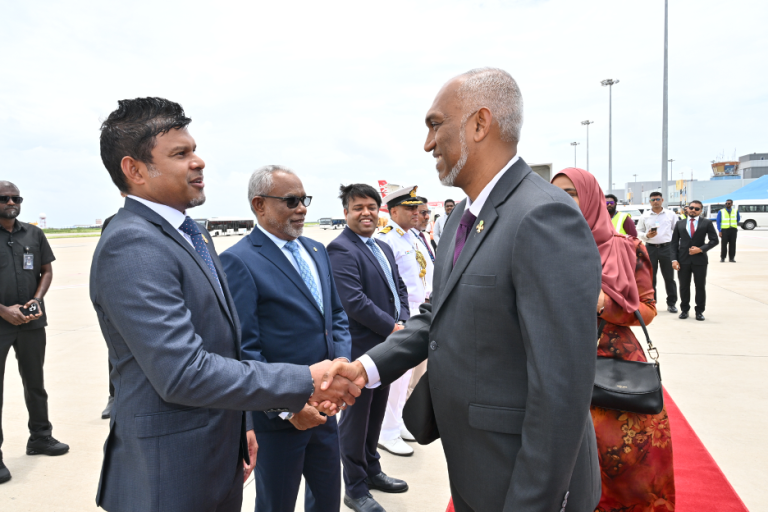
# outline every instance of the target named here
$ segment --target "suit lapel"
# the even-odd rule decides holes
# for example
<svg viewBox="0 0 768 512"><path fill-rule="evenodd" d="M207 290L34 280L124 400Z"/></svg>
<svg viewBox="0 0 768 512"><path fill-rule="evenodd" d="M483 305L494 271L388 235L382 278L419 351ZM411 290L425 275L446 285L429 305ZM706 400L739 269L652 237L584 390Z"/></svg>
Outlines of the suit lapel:
<svg viewBox="0 0 768 512"><path fill-rule="evenodd" d="M223 294L223 283L220 287L204 260L200 256L191 244L180 234L178 230L169 224L166 220L149 208L142 204L127 197L125 205L127 209L145 218L149 221L157 225L162 229L164 233L186 250L196 263L208 280L213 289L218 300L225 312L231 324L234 325L234 321L228 304ZM212 258L216 269L220 276L222 275L221 267L216 265L217 258Z"/></svg>
<svg viewBox="0 0 768 512"><path fill-rule="evenodd" d="M360 237L348 228L345 228L345 231L341 234L346 236L353 243L358 250L362 252L365 256L377 270L382 279L387 285L389 287L388 281L383 269L371 250L364 244ZM390 266L394 265L394 262L390 261L385 251L382 250L379 245L379 249L390 264ZM377 245L379 244L379 240L372 238Z"/></svg>
<svg viewBox="0 0 768 512"><path fill-rule="evenodd" d="M446 262L445 267L449 272L446 279L446 269L442 272L441 281L446 283L441 291L440 303L435 306L434 316L436 317L441 308L456 285L470 262L483 242L491 233L498 219L497 207L507 199L531 170L523 160L519 159L501 178L496 184L488 197L467 237L465 244L455 266L451 269L455 245L455 235L458 228L458 222L455 230L451 232L452 240L449 253L445 257L449 258L451 262ZM462 216L466 207L465 200L461 214ZM478 229L482 220L482 228ZM459 213L454 210L451 214Z"/></svg>
<svg viewBox="0 0 768 512"><path fill-rule="evenodd" d="M274 265L317 307L316 301L303 281L300 275L280 249L265 235L261 231L258 227L255 227L250 236L254 246L260 247L260 254Z"/></svg>

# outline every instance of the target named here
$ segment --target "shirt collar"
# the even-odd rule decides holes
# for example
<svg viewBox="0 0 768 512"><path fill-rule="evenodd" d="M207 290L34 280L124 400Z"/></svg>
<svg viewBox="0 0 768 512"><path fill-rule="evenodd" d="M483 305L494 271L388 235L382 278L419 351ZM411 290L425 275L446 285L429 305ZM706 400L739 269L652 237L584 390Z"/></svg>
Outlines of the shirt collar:
<svg viewBox="0 0 768 512"><path fill-rule="evenodd" d="M276 244L279 249L281 249L289 242L280 238L269 232L264 228L257 222L256 225L261 232L263 233L271 240Z"/></svg>
<svg viewBox="0 0 768 512"><path fill-rule="evenodd" d="M371 238L367 237L365 237L356 233L355 232L356 236L357 236L362 240L364 244L367 244L368 242Z"/></svg>
<svg viewBox="0 0 768 512"><path fill-rule="evenodd" d="M15 233L19 231L26 231L26 226L21 222L17 220L19 219L15 219L14 224L10 232L11 234ZM3 231L7 232L4 228L0 228Z"/></svg>
<svg viewBox="0 0 768 512"><path fill-rule="evenodd" d="M491 192L497 183L501 178L519 159L519 155L515 155L494 177L483 189L474 201L467 197L467 206L465 210L468 209L476 217L478 216Z"/></svg>
<svg viewBox="0 0 768 512"><path fill-rule="evenodd" d="M134 200L146 206L162 217L164 219L173 227L178 230L186 219L186 212L181 212L167 205L156 203L140 197L132 195L125 196Z"/></svg>

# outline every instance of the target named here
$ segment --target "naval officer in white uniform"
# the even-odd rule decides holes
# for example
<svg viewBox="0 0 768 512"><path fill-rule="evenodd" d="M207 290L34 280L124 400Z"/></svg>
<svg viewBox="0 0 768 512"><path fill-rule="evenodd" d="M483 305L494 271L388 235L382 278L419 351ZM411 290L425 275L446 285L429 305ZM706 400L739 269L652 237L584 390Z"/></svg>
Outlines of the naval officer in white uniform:
<svg viewBox="0 0 768 512"><path fill-rule="evenodd" d="M408 291L410 312L418 315L418 307L427 299L427 261L431 258L411 230L418 226L418 206L425 203L416 194L417 186L409 186L396 190L384 198L390 213L390 218L387 224L375 237L388 244L394 253L400 275ZM402 440L414 441L413 437L406 429L402 419L402 412L406 399L412 372L408 371L399 379L391 384L388 402L379 440L379 447L396 455L407 456L413 454L413 449Z"/></svg>

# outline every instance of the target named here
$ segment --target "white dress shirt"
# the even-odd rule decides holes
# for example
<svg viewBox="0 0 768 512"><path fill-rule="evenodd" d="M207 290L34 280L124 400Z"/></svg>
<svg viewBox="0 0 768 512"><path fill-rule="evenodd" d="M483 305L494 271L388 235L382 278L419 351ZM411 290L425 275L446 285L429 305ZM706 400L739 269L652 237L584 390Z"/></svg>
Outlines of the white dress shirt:
<svg viewBox="0 0 768 512"><path fill-rule="evenodd" d="M646 210L638 221L636 228L640 239L647 244L663 244L671 241L674 229L679 219L675 213L667 209L663 209L660 213L656 213L651 210ZM647 238L647 233L652 227L657 227L657 233L655 237L651 238Z"/></svg>
<svg viewBox="0 0 768 512"><path fill-rule="evenodd" d="M164 219L172 226L194 247L194 243L188 235L179 229L186 219L186 214L166 205L154 202L132 195L125 196L134 200L146 206L162 217Z"/></svg>
<svg viewBox="0 0 768 512"><path fill-rule="evenodd" d="M310 269L318 291L321 297L323 292L318 270L313 259L301 242L297 239L295 241L299 248L299 253ZM301 275L299 267L292 253L285 246L288 242L288 241L281 239L270 233L257 223L256 226L271 240L275 243L291 264L297 271Z"/></svg>
<svg viewBox="0 0 768 512"><path fill-rule="evenodd" d="M473 215L478 216L490 194L495 186L507 170L519 160L519 155L515 155L494 177L484 188L476 198L474 202L468 197L466 206ZM366 353L357 359L363 365L368 377L368 381L367 388L375 388L381 385L381 380L377 367L371 358Z"/></svg>
<svg viewBox="0 0 768 512"><path fill-rule="evenodd" d="M439 245L439 241L444 229L445 224L449 216L450 215L446 214L437 219L434 225L433 232L433 236L435 243Z"/></svg>

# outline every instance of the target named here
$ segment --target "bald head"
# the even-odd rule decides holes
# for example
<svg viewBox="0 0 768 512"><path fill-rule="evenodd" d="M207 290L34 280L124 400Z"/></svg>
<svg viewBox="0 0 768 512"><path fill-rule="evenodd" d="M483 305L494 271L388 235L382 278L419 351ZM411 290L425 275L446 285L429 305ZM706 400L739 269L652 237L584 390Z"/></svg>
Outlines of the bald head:
<svg viewBox="0 0 768 512"><path fill-rule="evenodd" d="M11 226L14 220L20 213L20 205L21 201L19 189L12 183L8 181L0 181L0 196L8 196L8 201L4 203L0 202L0 221L5 222L9 222ZM6 229L10 229L4 224L3 224Z"/></svg>
<svg viewBox="0 0 768 512"><path fill-rule="evenodd" d="M15 191L17 194L19 191L18 187L16 185L9 181L0 181L0 195L10 195L12 194L7 194L2 191Z"/></svg>

